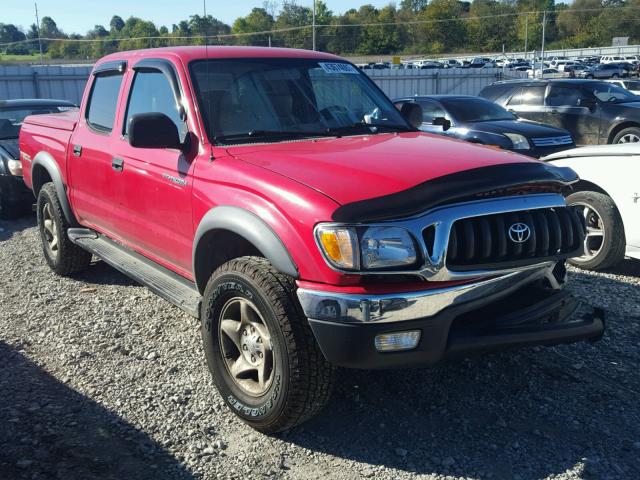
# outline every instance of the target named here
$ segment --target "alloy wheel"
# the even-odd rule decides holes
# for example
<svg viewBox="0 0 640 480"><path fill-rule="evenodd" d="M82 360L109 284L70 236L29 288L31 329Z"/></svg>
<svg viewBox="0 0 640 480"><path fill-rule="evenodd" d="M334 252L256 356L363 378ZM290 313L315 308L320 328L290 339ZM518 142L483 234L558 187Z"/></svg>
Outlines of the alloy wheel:
<svg viewBox="0 0 640 480"><path fill-rule="evenodd" d="M57 258L59 250L59 234L57 226L51 211L51 205L47 202L44 206L42 212L42 220L44 237L48 251L52 258Z"/></svg>
<svg viewBox="0 0 640 480"><path fill-rule="evenodd" d="M584 241L584 255L571 259L577 263L588 262L597 256L601 251L603 247L606 235L602 218L598 211L591 205L584 203L576 203L572 205L583 215L586 226L586 233Z"/></svg>
<svg viewBox="0 0 640 480"><path fill-rule="evenodd" d="M618 141L619 144L630 143L636 143L640 142L640 136L636 134L632 133L628 133L628 134L622 136Z"/></svg>
<svg viewBox="0 0 640 480"><path fill-rule="evenodd" d="M248 395L255 396L263 395L270 387L274 373L274 358L270 334L262 316L253 302L245 298L235 297L226 302L222 310L219 325L219 335L221 351L228 371L235 384Z"/></svg>

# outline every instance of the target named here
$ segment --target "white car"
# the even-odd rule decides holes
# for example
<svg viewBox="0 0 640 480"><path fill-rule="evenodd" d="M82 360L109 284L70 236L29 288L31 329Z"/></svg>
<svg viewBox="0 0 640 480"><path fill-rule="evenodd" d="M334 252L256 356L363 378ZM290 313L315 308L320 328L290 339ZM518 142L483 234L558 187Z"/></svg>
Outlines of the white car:
<svg viewBox="0 0 640 480"><path fill-rule="evenodd" d="M605 81L617 85L627 90L636 95L640 95L640 80L632 80L610 79Z"/></svg>
<svg viewBox="0 0 640 480"><path fill-rule="evenodd" d="M570 260L570 263L582 268L595 270L609 268L620 262L625 256L640 259L640 144L617 144L613 145L591 146L563 151L543 158L557 166L568 166L577 172L581 180L574 187L575 191L567 197L567 202L581 210L586 222L587 230L584 255Z"/></svg>

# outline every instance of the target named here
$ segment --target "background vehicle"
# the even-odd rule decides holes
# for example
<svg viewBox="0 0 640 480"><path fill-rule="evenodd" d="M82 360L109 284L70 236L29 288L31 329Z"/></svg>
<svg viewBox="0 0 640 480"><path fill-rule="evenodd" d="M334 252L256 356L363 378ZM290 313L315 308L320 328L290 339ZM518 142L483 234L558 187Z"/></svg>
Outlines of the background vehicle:
<svg viewBox="0 0 640 480"><path fill-rule="evenodd" d="M640 80L619 80L604 80L607 82L611 83L627 90L635 95L640 95Z"/></svg>
<svg viewBox="0 0 640 480"><path fill-rule="evenodd" d="M600 59L599 63L602 64L606 64L618 62L625 61L625 57L621 56L612 56L608 55L606 56L602 56Z"/></svg>
<svg viewBox="0 0 640 480"><path fill-rule="evenodd" d="M0 101L0 217L5 218L12 217L29 210L34 200L33 194L24 184L18 148L18 136L25 116L60 112L78 108L74 104L66 101L39 99L16 99Z"/></svg>
<svg viewBox="0 0 640 480"><path fill-rule="evenodd" d="M577 74L581 78L592 79L600 79L615 78L626 77L629 73L626 68L614 63L608 63L606 64L601 64L595 65Z"/></svg>
<svg viewBox="0 0 640 480"><path fill-rule="evenodd" d="M569 260L573 264L583 268L596 270L612 267L621 261L626 255L640 260L640 186L637 181L640 177L640 148L636 145L613 145L609 146L595 146L569 150L546 157L544 160L557 165L572 167L579 175L581 180L574 188L576 192L568 196L567 202L579 208L586 221L587 227L587 235L585 239L585 255Z"/></svg>
<svg viewBox="0 0 640 480"><path fill-rule="evenodd" d="M593 80L544 79L531 81L523 80L497 82L484 88L479 95L500 104L520 117L563 128L570 131L577 145L637 142L640 138L640 99L628 91L610 83Z"/></svg>
<svg viewBox="0 0 640 480"><path fill-rule="evenodd" d="M400 113L370 78L344 59L325 53L289 49L245 47L171 47L111 54L96 63L84 94L81 112L27 117L19 138L25 182L37 196L38 223L45 260L57 274L68 275L86 268L94 254L200 319L204 350L215 385L229 408L251 426L267 433L291 428L318 413L330 397L335 367L384 368L432 364L450 356L506 346L565 343L601 337L605 327L598 311L580 316L578 301L561 288L565 280L564 260L581 253L585 231L576 212L568 207L561 193L578 180L575 172L513 154L419 132L420 106L406 103Z"/></svg>
<svg viewBox="0 0 640 480"><path fill-rule="evenodd" d="M563 129L552 127L539 123L520 119L500 106L484 98L468 96L435 95L437 96L419 96L400 98L393 101L399 110L404 103L411 102L419 104L422 108L423 115L422 132L439 133L474 143L499 146L504 149L535 157L539 157L565 149L573 148L575 145L569 132ZM444 126L443 118L449 122Z"/></svg>

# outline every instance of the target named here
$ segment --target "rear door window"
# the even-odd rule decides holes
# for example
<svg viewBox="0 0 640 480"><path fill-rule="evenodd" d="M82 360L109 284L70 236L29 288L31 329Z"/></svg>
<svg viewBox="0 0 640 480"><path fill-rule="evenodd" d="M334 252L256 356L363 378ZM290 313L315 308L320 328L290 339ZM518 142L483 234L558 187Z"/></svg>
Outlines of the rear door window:
<svg viewBox="0 0 640 480"><path fill-rule="evenodd" d="M116 74L106 74L95 76L87 106L85 117L88 123L92 128L101 132L110 133L113 128L120 89L123 77L121 72Z"/></svg>
<svg viewBox="0 0 640 480"><path fill-rule="evenodd" d="M509 106L542 106L546 86L542 85L535 86L522 87L517 93L512 96L508 103Z"/></svg>
<svg viewBox="0 0 640 480"><path fill-rule="evenodd" d="M551 106L559 106L576 107L580 105L580 100L584 98L583 92L578 88L574 88L562 85L558 85L552 84L546 99L546 105Z"/></svg>

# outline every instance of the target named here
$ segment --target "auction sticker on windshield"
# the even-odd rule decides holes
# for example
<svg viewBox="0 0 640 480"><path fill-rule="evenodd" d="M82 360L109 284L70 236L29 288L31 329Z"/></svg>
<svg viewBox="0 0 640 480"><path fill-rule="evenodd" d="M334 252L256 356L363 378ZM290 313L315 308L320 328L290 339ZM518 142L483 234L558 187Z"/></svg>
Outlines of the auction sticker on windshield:
<svg viewBox="0 0 640 480"><path fill-rule="evenodd" d="M353 65L345 63L331 63L319 62L319 64L324 71L331 74L335 73L352 74L359 74L359 71Z"/></svg>

